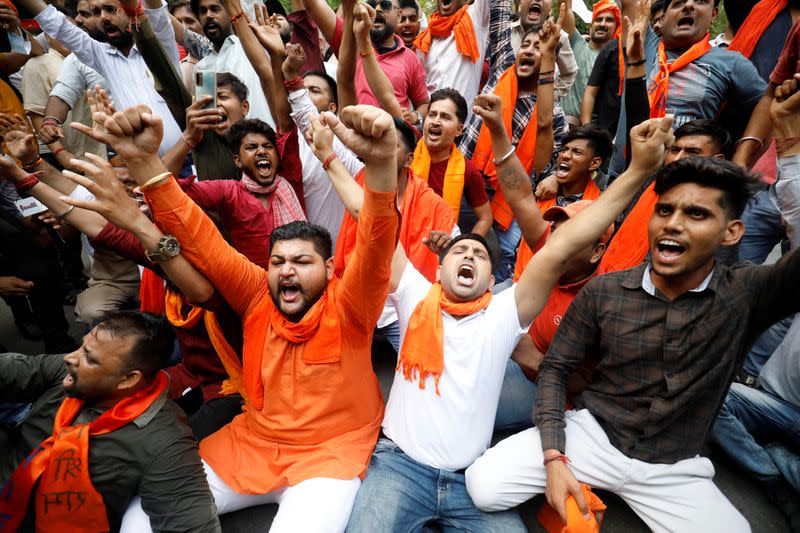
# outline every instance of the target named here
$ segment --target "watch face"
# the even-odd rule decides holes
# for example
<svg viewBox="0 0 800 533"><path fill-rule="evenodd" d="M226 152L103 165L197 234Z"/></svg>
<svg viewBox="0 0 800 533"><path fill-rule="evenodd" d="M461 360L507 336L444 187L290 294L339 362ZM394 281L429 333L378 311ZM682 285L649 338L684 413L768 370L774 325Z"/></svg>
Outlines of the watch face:
<svg viewBox="0 0 800 533"><path fill-rule="evenodd" d="M164 250L167 255L171 257L175 256L179 253L180 249L178 241L174 239L170 239L164 243Z"/></svg>

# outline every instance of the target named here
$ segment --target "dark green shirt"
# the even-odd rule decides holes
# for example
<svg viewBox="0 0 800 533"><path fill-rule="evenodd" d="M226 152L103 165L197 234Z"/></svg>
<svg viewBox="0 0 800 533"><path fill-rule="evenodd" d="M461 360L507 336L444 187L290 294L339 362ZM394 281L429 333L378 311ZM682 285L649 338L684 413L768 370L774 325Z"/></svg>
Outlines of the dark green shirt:
<svg viewBox="0 0 800 533"><path fill-rule="evenodd" d="M152 529L156 532L221 532L212 495L206 481L197 446L182 410L163 394L138 418L116 431L90 438L89 471L93 485L103 498L111 531L118 531L124 513L133 498L140 495L143 508L150 518ZM66 370L62 355L29 356L7 353L0 355L0 402L32 402L33 407L24 422L9 435L9 441L0 452L0 479L5 483L22 460L40 443L52 435L55 414L65 396L62 383ZM74 421L84 423L101 416L102 412L85 406ZM35 518L34 507L32 499L26 519L19 531L33 531Z"/></svg>

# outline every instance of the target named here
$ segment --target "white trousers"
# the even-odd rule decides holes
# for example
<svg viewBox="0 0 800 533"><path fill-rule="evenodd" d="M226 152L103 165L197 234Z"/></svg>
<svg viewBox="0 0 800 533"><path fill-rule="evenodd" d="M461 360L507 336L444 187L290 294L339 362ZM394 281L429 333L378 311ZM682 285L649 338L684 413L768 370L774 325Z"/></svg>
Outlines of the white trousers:
<svg viewBox="0 0 800 533"><path fill-rule="evenodd" d="M749 524L713 483L714 467L709 459L698 456L671 464L652 464L629 458L612 446L603 430L588 410L566 412L566 454L571 460L570 467L579 482L618 494L654 532L702 533L721 532L727 533L750 532ZM511 508L545 491L546 476L539 430L532 428L505 439L487 451L466 470L466 487L476 506L484 511L497 511Z"/></svg>
<svg viewBox="0 0 800 533"><path fill-rule="evenodd" d="M303 532L314 533L343 532L346 528L361 481L358 477L348 480L342 480L326 478L312 478L290 487L284 487L262 495L246 495L235 492L203 461L207 478L219 515L257 505L277 503L279 508L270 528L271 533L288 533ZM123 518L120 531L124 533L136 533L151 532L150 522L141 505L141 500L138 496L132 501Z"/></svg>

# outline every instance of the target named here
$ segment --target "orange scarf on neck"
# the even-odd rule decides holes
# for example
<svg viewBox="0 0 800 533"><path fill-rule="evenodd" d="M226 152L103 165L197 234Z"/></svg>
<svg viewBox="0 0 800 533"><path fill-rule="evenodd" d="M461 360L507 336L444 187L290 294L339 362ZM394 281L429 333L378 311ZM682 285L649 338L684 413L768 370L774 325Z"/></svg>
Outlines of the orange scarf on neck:
<svg viewBox="0 0 800 533"><path fill-rule="evenodd" d="M426 377L431 374L435 379L436 393L439 396L439 380L444 369L444 338L442 314L443 310L454 316L467 316L485 309L491 302L492 294L489 289L479 298L466 302L450 302L443 292L442 285L438 282L432 285L427 294L417 305L411 316L400 353L396 370L402 370L405 380L412 381L417 375L420 389L424 389Z"/></svg>
<svg viewBox="0 0 800 533"><path fill-rule="evenodd" d="M494 219L503 230L508 229L513 219L513 214L505 199L497 179L497 173L493 160L495 156L492 149L491 136L487 127L482 124L473 154L472 161L486 176L496 192L490 204ZM501 76L493 92L502 98L503 106L502 110L503 121L509 136L513 138L512 125L515 105L518 93L518 79L515 66L511 65ZM516 153L527 173L530 174L534 164L537 130L537 123L538 103L534 108L532 115L516 148Z"/></svg>
<svg viewBox="0 0 800 533"><path fill-rule="evenodd" d="M750 60L750 58L757 44L764 32L780 12L784 10L788 5L788 0L762 0L754 6L741 26L735 35L728 48L730 51L737 51Z"/></svg>
<svg viewBox="0 0 800 533"><path fill-rule="evenodd" d="M337 361L341 358L342 335L337 303L335 297L338 278L334 277L328 283L327 287L319 299L305 314L299 322L290 322L275 306L270 297L268 301L266 323L268 328L267 335L267 344L272 334L295 346L303 345L303 358L306 363L325 363ZM264 403L264 388L262 380L262 357L271 357L271 353L260 352L258 357L248 358L246 350L243 365L243 379L244 389L255 410L262 411Z"/></svg>
<svg viewBox="0 0 800 533"><path fill-rule="evenodd" d="M428 27L417 36L413 45L424 54L428 54L433 37L444 38L454 34L457 51L463 55L469 57L475 64L480 58L480 52L472 20L467 13L468 4L452 15L445 17L436 12L431 15L428 22Z"/></svg>
<svg viewBox="0 0 800 533"><path fill-rule="evenodd" d="M646 259L649 248L648 233L647 229L658 197L654 191L654 182L647 187L629 213L613 237L606 250L601 261L601 267L610 272L624 270L640 264Z"/></svg>
<svg viewBox="0 0 800 533"><path fill-rule="evenodd" d="M464 190L465 172L466 163L463 154L453 144L445 171L442 195L443 199L453 211L454 219L459 220L461 202ZM415 150L411 169L416 176L427 183L431 164L431 158L424 139L420 139Z"/></svg>
<svg viewBox="0 0 800 533"><path fill-rule="evenodd" d="M141 416L164 391L169 383L165 372L160 371L149 386L120 401L94 421L74 426L70 425L83 406L84 401L68 397L64 398L55 416L52 435L36 447L17 468L0 493L0 532L15 532L26 515L30 497L35 491L36 521L36 530L41 532L60 531L72 533L93 533L109 531L106 509L102 497L93 486L89 470L89 444L90 437L106 434L121 428Z"/></svg>
<svg viewBox="0 0 800 533"><path fill-rule="evenodd" d="M171 325L178 328L190 329L196 326L202 316L206 331L214 349L228 374L229 379L223 382L220 393L224 395L240 393L247 402L247 398L242 379L242 364L238 355L227 341L214 312L193 305L187 302L184 295L167 288L164 300L166 316Z"/></svg>
<svg viewBox="0 0 800 533"><path fill-rule="evenodd" d="M696 43L675 60L671 64L667 62L666 50L663 40L659 42L658 51L658 71L648 87L648 95L651 109L650 118L660 118L665 116L666 112L666 104L669 81L669 74L681 69L690 63L701 57L711 49L708 33L702 40Z"/></svg>
<svg viewBox="0 0 800 533"><path fill-rule="evenodd" d="M535 253L523 239L518 249L517 258L515 265L515 269L513 278L515 282L519 280L519 278L527 265L533 257ZM600 196L601 192L595 183L593 179L589 179L583 193L582 200L595 200ZM556 204L557 197L550 198L552 199L537 202L540 213L544 213L548 209Z"/></svg>

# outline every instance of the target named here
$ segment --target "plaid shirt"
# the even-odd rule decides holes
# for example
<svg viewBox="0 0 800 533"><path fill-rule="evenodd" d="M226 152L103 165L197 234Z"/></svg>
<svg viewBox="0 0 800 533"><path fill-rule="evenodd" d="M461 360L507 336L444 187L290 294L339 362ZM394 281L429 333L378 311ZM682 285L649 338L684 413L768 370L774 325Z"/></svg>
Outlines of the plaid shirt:
<svg viewBox="0 0 800 533"><path fill-rule="evenodd" d="M515 54L512 44L512 31L510 19L510 0L497 0L493 5L490 16L490 35L488 55L490 62L490 72L487 82L482 90L482 94L493 92L502 74L515 63ZM515 104L512 125L511 140L514 147L518 144L528 124L533 116L533 111L536 100L535 94L519 95ZM542 172L542 176L546 176L554 170L558 152L560 151L563 139L569 130L563 110L556 101L553 112L554 148L552 157ZM470 112L458 147L466 158L471 159L482 127L482 118ZM532 170L531 178L534 183L538 180L535 170Z"/></svg>
<svg viewBox="0 0 800 533"><path fill-rule="evenodd" d="M800 252L795 250L771 266L744 265L732 268L717 265L706 288L688 292L671 301L655 289L643 287L644 276L648 274L647 264L595 278L582 289L570 306L540 367L534 421L540 431L543 449L565 450L564 413L567 377L588 357L597 361L591 384L574 401L576 409L588 409L603 428L611 443L628 457L651 463L674 463L701 453L733 377L755 339L773 323L800 310Z"/></svg>

